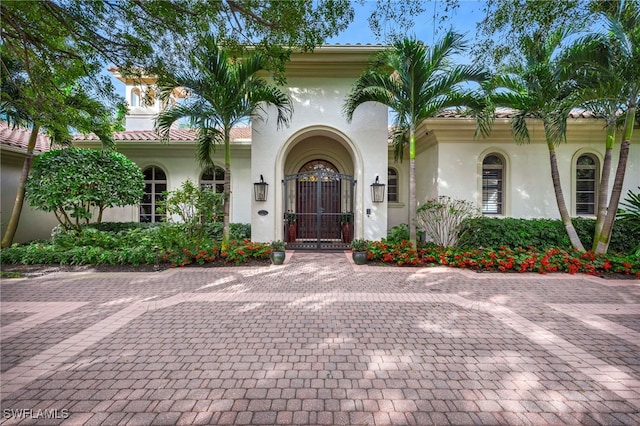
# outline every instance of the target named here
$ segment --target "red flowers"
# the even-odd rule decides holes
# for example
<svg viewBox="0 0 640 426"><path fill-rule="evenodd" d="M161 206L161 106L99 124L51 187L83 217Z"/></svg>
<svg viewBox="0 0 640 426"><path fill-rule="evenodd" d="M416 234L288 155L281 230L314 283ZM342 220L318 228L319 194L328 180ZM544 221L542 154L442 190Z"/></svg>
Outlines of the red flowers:
<svg viewBox="0 0 640 426"><path fill-rule="evenodd" d="M393 244L384 242L368 242L368 260L394 264L401 266L417 266L427 264L437 264L466 269L489 271L512 272L537 272L543 274L551 272L565 272L571 274L581 273L595 275L610 272L640 275L640 262L629 256L620 256L610 254L605 256L597 255L591 252L580 252L559 248L553 248L543 251L539 251L532 247L513 249L503 246L497 250L489 249L471 249L447 248L430 245L415 249L405 241L401 243Z"/></svg>
<svg viewBox="0 0 640 426"><path fill-rule="evenodd" d="M251 258L260 259L267 259L271 250L269 244L263 243L252 242L248 240L244 240L240 242L231 241L225 251L222 251L220 247L215 242L205 242L188 247L184 247L176 252L168 251L161 256L162 260L166 262L170 262L172 267L183 267L190 264L194 264L203 265L221 259L228 263L242 264L249 262Z"/></svg>

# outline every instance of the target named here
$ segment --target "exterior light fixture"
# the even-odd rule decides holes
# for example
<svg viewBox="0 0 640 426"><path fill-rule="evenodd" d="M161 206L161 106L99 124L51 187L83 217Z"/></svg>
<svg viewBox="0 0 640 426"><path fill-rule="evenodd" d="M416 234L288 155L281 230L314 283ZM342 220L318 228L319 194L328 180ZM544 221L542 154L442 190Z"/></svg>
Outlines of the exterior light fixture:
<svg viewBox="0 0 640 426"><path fill-rule="evenodd" d="M260 181L254 183L254 193L255 201L266 201L267 199L268 187L268 183L264 182L263 175L260 175Z"/></svg>
<svg viewBox="0 0 640 426"><path fill-rule="evenodd" d="M379 178L377 175L375 181L371 186L371 190L372 200L375 203L380 203L384 201L385 191L385 184L381 183L379 183Z"/></svg>

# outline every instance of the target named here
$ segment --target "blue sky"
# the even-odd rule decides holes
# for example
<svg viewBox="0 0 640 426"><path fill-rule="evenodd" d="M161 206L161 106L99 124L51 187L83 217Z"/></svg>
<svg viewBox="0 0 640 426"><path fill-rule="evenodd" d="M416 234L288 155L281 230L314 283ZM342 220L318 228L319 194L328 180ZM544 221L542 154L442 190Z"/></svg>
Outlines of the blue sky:
<svg viewBox="0 0 640 426"><path fill-rule="evenodd" d="M485 1L462 0L456 10L449 13L449 19L443 23L436 22L435 28L433 18L435 6L436 11L441 11L444 6L443 1L433 1L426 5L427 11L413 18L414 26L406 33L421 40L428 45L432 45L434 38L439 39L445 31L452 27L456 31L466 35L469 41L473 40L478 22L483 16L482 11ZM337 36L327 40L328 45L337 43L344 44L369 43L373 44L382 42L375 38L368 25L367 19L371 12L372 8L376 6L376 1L368 0L362 5L355 3L355 17L349 28Z"/></svg>

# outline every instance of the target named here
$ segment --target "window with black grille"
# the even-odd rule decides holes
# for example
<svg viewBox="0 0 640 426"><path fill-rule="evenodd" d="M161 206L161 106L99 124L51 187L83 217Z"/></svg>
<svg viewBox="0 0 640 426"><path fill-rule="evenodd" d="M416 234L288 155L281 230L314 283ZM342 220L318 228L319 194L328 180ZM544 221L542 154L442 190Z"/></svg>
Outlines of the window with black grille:
<svg viewBox="0 0 640 426"><path fill-rule="evenodd" d="M501 156L494 154L490 154L484 158L482 169L482 212L486 215L501 215L504 211L504 161Z"/></svg>

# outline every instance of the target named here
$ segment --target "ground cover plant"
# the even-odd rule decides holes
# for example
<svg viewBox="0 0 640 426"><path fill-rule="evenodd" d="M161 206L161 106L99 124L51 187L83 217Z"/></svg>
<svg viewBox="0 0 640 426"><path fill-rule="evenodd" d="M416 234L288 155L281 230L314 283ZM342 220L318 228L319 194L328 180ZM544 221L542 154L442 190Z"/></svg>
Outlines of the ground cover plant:
<svg viewBox="0 0 640 426"><path fill-rule="evenodd" d="M249 224L231 224L231 242L222 250L222 223L214 222L206 225L204 234L195 236L186 232L188 224L178 223L149 224L143 223L105 223L84 227L80 232L64 231L60 226L53 231L51 240L34 242L5 249L0 252L3 264L32 265L36 264L83 265L154 266L161 269L168 267L241 265L256 263L267 263L272 248L269 243L251 242ZM561 221L536 221L495 219L496 230L489 224L481 231L488 235L494 235L493 239L487 237L485 246L442 247L431 243L419 243L417 247L410 244L407 238L409 228L405 225L392 228L387 239L380 241L363 241L369 262L397 266L433 266L440 265L477 271L550 273L559 272L574 274L640 276L640 259L634 250L635 244L620 244L630 248L626 254L622 252L596 255L591 252L579 252L572 249L568 240L563 245L557 243L555 236L562 235ZM515 243L522 241L536 241L540 247L531 246L512 248L506 245L492 245L500 240ZM585 225L585 233L589 233L589 221L579 221L578 229ZM479 238L472 231L470 237ZM557 228L557 233L548 231Z"/></svg>
<svg viewBox="0 0 640 426"><path fill-rule="evenodd" d="M640 278L640 259L634 254L620 254L596 255L591 252L581 252L571 249L557 247L539 250L532 247L512 249L505 246L497 248L477 248L443 247L431 244L420 244L416 248L407 241L392 243L385 241L367 241L367 259L372 262L402 266L430 266L441 265L478 271L511 272L536 272L544 274L552 272L565 272L570 274L583 273L591 275L614 274L636 275Z"/></svg>
<svg viewBox="0 0 640 426"><path fill-rule="evenodd" d="M196 238L191 237L185 231L186 224L163 223L155 226L134 223L126 224L102 224L98 226L86 227L78 232L55 228L51 240L34 242L22 245L15 245L0 252L2 263L27 265L44 264L77 265L153 265L157 267L183 267L187 265L223 265L227 264L240 265L254 261L267 262L271 249L269 243L258 243L250 241L250 227L246 224L231 224L231 239L223 251L221 242L222 226L207 226L207 236Z"/></svg>

